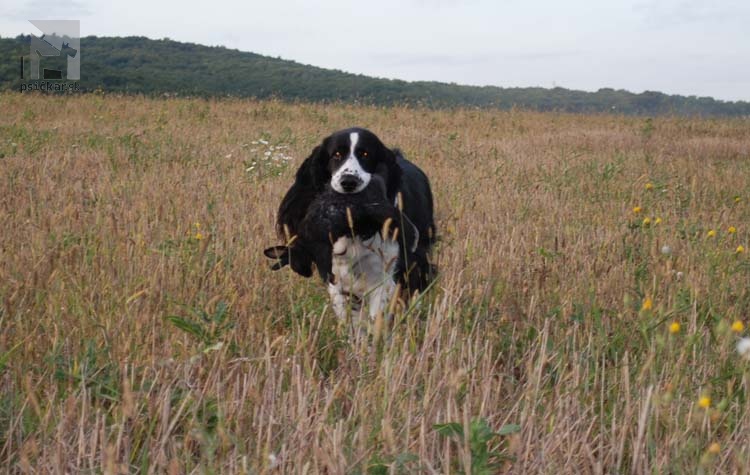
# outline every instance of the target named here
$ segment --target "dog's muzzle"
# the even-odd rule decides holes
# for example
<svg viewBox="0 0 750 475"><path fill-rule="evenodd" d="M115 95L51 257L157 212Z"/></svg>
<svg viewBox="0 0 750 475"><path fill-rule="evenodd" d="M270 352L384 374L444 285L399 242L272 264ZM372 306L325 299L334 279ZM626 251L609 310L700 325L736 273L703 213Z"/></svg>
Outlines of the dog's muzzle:
<svg viewBox="0 0 750 475"><path fill-rule="evenodd" d="M361 179L355 175L347 174L340 179L339 183L344 192L349 193L354 192L362 183Z"/></svg>

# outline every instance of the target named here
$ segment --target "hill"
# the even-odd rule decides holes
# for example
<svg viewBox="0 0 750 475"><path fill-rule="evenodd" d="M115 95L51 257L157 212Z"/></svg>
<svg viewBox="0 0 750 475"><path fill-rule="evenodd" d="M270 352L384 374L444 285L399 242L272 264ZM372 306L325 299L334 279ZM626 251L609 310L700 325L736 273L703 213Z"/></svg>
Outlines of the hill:
<svg viewBox="0 0 750 475"><path fill-rule="evenodd" d="M465 86L436 82L414 82L376 78L317 67L222 47L212 47L163 39L155 40L143 37L89 37L81 38L82 62L82 91L101 89L108 92L154 94L173 93L192 96L278 97L282 99L318 102L356 102L380 105L409 104L439 108L444 107L520 108L544 111L554 110L570 112L609 112L650 115L670 114L716 116L750 116L750 103L720 101L706 97L670 95L649 91L637 94L622 90L601 89L595 93L558 88L512 88ZM29 35L12 38L0 38L0 57L6 58L0 65L0 89L19 89L22 82L19 76L19 57L24 55L28 81ZM45 66L55 63L45 58Z"/></svg>

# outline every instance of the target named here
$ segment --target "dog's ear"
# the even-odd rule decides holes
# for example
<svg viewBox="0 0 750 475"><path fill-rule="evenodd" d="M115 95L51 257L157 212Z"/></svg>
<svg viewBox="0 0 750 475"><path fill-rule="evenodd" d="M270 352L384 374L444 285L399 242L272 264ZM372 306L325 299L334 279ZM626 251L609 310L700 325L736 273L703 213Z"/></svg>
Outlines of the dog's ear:
<svg viewBox="0 0 750 475"><path fill-rule="evenodd" d="M317 192L323 191L330 181L331 177L328 168L328 162L330 158L328 155L326 144L326 139L323 143L315 148L308 159L310 162L310 168L309 172L312 179L312 184Z"/></svg>
<svg viewBox="0 0 750 475"><path fill-rule="evenodd" d="M398 158L401 154L400 150L396 149L392 150L384 146L383 161L386 167L387 198L391 204L395 201L397 193L401 186L402 174L402 170L398 162Z"/></svg>
<svg viewBox="0 0 750 475"><path fill-rule="evenodd" d="M296 179L295 184L302 186L311 186L317 191L322 191L330 180L330 174L327 167L329 158L326 146L326 139L319 145L314 148L309 156L304 161L296 173Z"/></svg>
<svg viewBox="0 0 750 475"><path fill-rule="evenodd" d="M263 251L264 255L270 259L274 259L276 261L271 265L271 269L275 271L281 269L289 263L289 251L287 246L282 246L273 246L268 248Z"/></svg>
<svg viewBox="0 0 750 475"><path fill-rule="evenodd" d="M305 159L296 172L295 181L285 195L278 210L277 227L277 232L282 239L287 239L298 233L300 224L304 218L310 204L318 193L322 191L330 179L327 175L327 159L321 145L314 148L310 156Z"/></svg>

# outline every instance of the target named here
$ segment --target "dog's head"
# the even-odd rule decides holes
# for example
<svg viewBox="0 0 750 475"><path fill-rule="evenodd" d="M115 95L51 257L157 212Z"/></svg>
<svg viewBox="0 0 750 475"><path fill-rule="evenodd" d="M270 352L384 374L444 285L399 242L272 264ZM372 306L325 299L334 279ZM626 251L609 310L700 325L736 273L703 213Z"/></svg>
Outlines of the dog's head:
<svg viewBox="0 0 750 475"><path fill-rule="evenodd" d="M353 194L361 192L368 186L374 175L379 175L386 184L386 192L390 200L394 199L398 186L399 170L394 152L386 147L374 133L362 128L351 128L336 132L324 139L320 146L316 147L310 158L314 184L319 190L328 185L335 191L342 194Z"/></svg>

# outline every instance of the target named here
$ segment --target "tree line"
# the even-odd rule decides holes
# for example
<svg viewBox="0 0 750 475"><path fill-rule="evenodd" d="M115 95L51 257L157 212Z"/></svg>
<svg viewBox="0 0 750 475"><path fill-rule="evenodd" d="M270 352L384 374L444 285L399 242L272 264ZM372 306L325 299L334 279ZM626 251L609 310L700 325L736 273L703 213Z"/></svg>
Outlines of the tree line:
<svg viewBox="0 0 750 475"><path fill-rule="evenodd" d="M598 112L645 115L750 116L750 103L721 101L708 97L671 95L649 91L637 94L623 90L604 88L592 93L556 87L551 89L537 87L513 88L466 86L428 81L407 81L376 78L306 65L291 61L217 46L213 47L164 39L156 40L143 37L101 37L89 36L80 39L82 55L80 90L152 95L171 94L206 97L248 97L321 102L344 101L380 105L408 104L438 108L451 107L514 108L583 113ZM22 35L13 38L0 38L0 90L20 90L21 84L30 82L29 61L30 36ZM43 67L65 69L66 59L61 58L42 58ZM23 56L25 74L22 80L20 63Z"/></svg>

